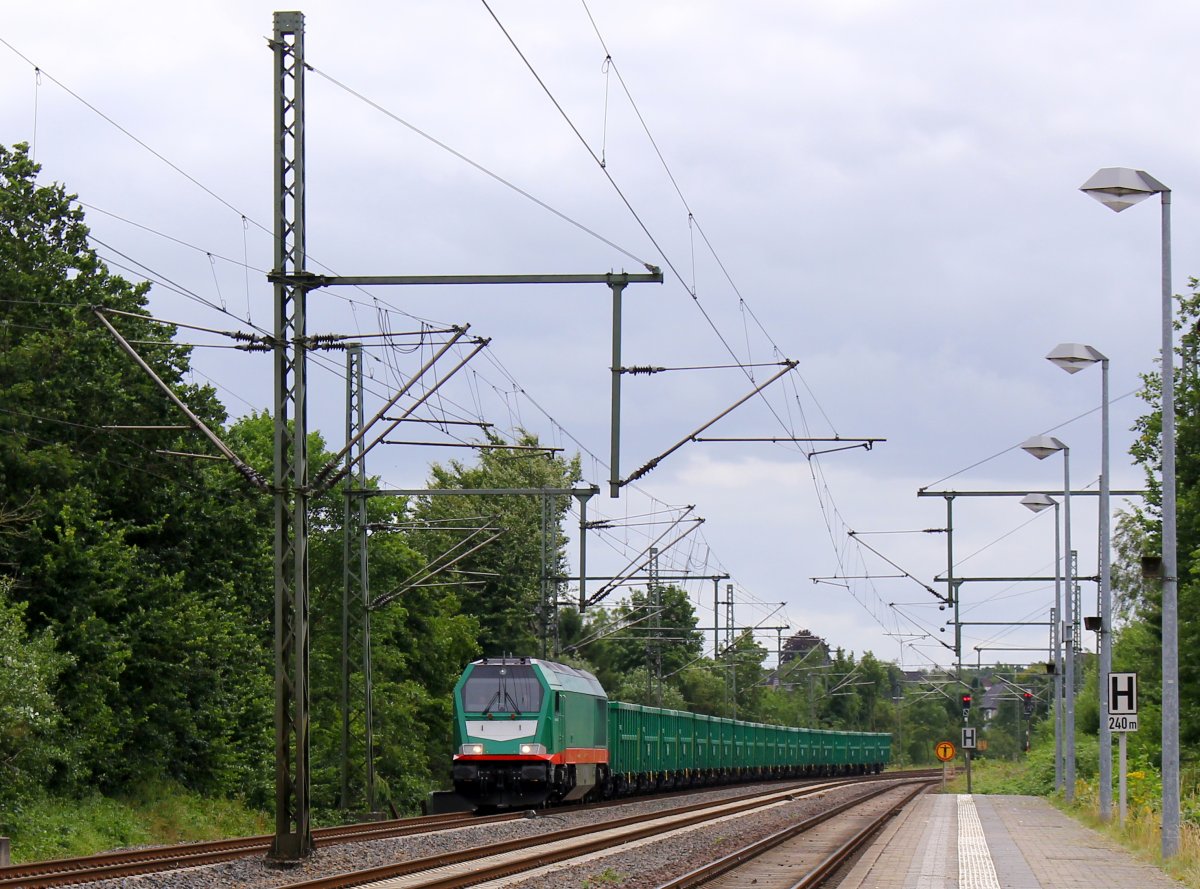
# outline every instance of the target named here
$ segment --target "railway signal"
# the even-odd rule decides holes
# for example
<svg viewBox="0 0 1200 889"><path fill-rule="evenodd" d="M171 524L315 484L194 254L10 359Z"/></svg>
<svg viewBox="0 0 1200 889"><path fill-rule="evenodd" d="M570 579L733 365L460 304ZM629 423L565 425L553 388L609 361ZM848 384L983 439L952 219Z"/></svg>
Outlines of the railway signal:
<svg viewBox="0 0 1200 889"><path fill-rule="evenodd" d="M972 696L968 693L961 694L962 711L962 715L965 722L969 719L970 709L972 700Z"/></svg>

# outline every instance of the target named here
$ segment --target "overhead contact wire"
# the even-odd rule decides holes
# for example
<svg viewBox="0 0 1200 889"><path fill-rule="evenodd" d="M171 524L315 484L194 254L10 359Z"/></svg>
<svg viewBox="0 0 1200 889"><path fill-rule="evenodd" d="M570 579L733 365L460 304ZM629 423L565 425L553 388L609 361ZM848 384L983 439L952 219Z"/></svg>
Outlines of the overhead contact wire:
<svg viewBox="0 0 1200 889"><path fill-rule="evenodd" d="M739 357L699 300L694 290L689 289L681 272L656 239L609 172L606 166L592 148L527 58L486 0L480 0L504 35L556 109L604 174L612 187L664 261L691 296L695 305L732 358L741 366L745 364ZM689 206L647 128L648 135L685 207ZM760 391L757 395L784 429L789 429L772 404ZM625 91L645 129L645 122L627 89ZM619 81L625 86L618 67L614 61L613 66L617 73ZM743 371L752 382L753 374L743 366ZM601 36L601 44L609 54ZM587 14L591 20L590 9Z"/></svg>
<svg viewBox="0 0 1200 889"><path fill-rule="evenodd" d="M675 274L682 281L682 277L623 192L608 172L605 164L592 148L519 47L486 0L480 0L499 28L557 110L592 158L603 172L617 194L647 237ZM651 268L651 264L639 260L646 268Z"/></svg>
<svg viewBox="0 0 1200 889"><path fill-rule="evenodd" d="M186 179L226 207L240 215L244 215L240 210L178 166L102 111L37 65L7 41L0 37L0 44L2 44L24 61L90 110Z"/></svg>
<svg viewBox="0 0 1200 889"><path fill-rule="evenodd" d="M366 104L499 183L512 190L561 219L643 266L650 267L649 263L590 228L477 162L392 112L378 103L326 73L310 65L305 65L308 69Z"/></svg>

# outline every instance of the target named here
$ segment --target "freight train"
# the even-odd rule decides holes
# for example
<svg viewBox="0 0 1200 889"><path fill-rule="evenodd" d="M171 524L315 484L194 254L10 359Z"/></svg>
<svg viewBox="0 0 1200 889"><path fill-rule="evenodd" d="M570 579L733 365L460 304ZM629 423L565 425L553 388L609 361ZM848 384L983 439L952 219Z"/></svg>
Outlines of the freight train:
<svg viewBox="0 0 1200 889"><path fill-rule="evenodd" d="M540 806L733 781L880 772L890 759L890 734L834 731L769 725L611 701L593 674L558 663L525 657L485 658L467 665L454 690L454 792L479 809Z"/></svg>

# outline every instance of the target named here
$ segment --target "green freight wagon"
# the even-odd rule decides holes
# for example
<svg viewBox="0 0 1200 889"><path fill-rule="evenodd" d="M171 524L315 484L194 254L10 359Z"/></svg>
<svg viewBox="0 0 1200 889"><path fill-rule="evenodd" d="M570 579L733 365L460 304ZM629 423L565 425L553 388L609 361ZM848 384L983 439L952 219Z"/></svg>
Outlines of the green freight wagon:
<svg viewBox="0 0 1200 889"><path fill-rule="evenodd" d="M695 770L699 778L707 781L712 777L714 766L715 746L711 739L713 717L703 714L694 714L692 722L694 735L695 751Z"/></svg>
<svg viewBox="0 0 1200 889"><path fill-rule="evenodd" d="M588 672L537 658L486 658L468 665L454 690L455 750L452 770L455 792L480 808L542 805L744 779L880 772L890 759L892 737L885 733L863 733L767 725L608 700L599 682Z"/></svg>

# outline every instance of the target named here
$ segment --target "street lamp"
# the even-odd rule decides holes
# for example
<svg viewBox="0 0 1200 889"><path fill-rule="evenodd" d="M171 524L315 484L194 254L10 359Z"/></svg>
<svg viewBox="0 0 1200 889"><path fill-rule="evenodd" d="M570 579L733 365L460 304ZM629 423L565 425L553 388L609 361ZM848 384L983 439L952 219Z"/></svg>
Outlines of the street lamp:
<svg viewBox="0 0 1200 889"><path fill-rule="evenodd" d="M1110 534L1109 389L1109 359L1092 346L1076 343L1063 343L1055 347L1046 358L1072 375L1098 362L1101 368L1102 410L1101 422L1102 436L1099 502L1099 645L1099 745L1100 817L1102 821L1110 821L1112 812L1112 735L1108 720L1107 677L1112 668Z"/></svg>
<svg viewBox="0 0 1200 889"><path fill-rule="evenodd" d="M1063 575L1065 579L1065 590L1063 616L1065 651L1064 659L1065 663L1063 682L1063 747L1065 763L1063 773L1064 798L1069 803L1074 801L1076 763L1074 733L1074 653L1075 649L1073 603L1074 580L1071 565L1071 534L1069 448L1057 438L1045 435L1038 435L1030 438L1021 445L1024 450L1041 460L1061 451L1064 461L1063 521L1065 542L1065 558L1063 564Z"/></svg>
<svg viewBox="0 0 1200 889"><path fill-rule="evenodd" d="M1059 514L1060 503L1047 495L1038 493L1026 495L1020 502L1035 513L1039 513L1053 505L1055 512L1055 603L1051 625L1051 645L1053 653L1054 672L1055 756L1055 791L1063 790L1063 697L1061 643L1059 637L1061 622L1061 585L1062 571Z"/></svg>
<svg viewBox="0 0 1200 889"><path fill-rule="evenodd" d="M1180 819L1178 629L1176 525L1175 435L1173 317L1171 282L1170 189L1144 171L1121 168L1100 169L1080 189L1118 213L1153 194L1159 194L1161 202L1161 351L1162 477L1162 801L1162 853L1165 859L1179 853Z"/></svg>

